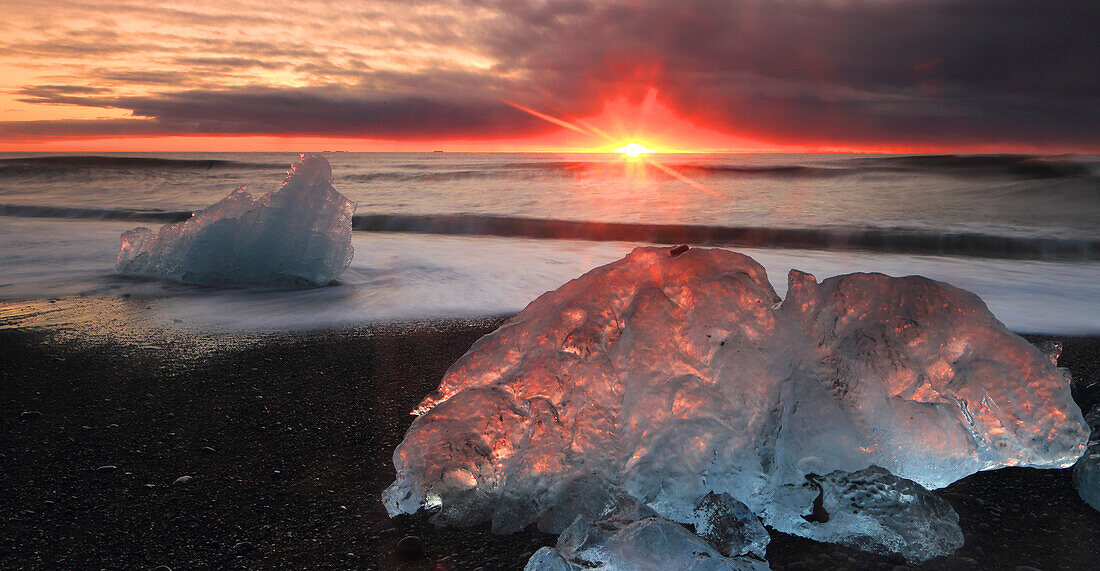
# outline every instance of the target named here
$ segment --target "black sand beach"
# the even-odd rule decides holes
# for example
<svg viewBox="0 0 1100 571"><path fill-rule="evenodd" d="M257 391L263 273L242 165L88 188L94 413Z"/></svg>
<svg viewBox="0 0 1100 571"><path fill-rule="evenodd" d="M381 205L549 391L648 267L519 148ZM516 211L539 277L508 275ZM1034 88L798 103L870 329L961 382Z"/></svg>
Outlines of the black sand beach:
<svg viewBox="0 0 1100 571"><path fill-rule="evenodd" d="M372 325L339 331L271 334L243 341L213 335L205 344L105 337L91 341L50 327L28 327L0 314L0 567L81 569L168 568L517 569L540 546L553 544L556 537L531 531L508 536L491 536L486 525L467 529L437 529L422 515L389 519L378 498L394 477L391 455L413 418L408 413L476 339L498 327L502 318ZM1094 542L1100 538L1100 513L1083 504L1072 487L1069 470L1007 469L980 473L938 491L959 513L967 544L954 555L929 561L922 569L1100 569ZM773 569L905 569L904 561L774 533L767 554ZM1059 338L1065 346L1061 361L1091 394L1074 395L1086 407L1096 400L1095 384L1100 378L1100 338ZM399 557L396 544L407 535L419 537L424 557Z"/></svg>

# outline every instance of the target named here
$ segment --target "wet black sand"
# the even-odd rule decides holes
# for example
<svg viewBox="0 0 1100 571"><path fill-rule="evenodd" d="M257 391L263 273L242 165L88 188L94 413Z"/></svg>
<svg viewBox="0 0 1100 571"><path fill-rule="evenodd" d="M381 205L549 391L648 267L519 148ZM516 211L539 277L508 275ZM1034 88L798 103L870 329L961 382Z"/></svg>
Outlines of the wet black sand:
<svg viewBox="0 0 1100 571"><path fill-rule="evenodd" d="M378 497L393 478L392 453L412 419L408 414L474 340L498 327L500 319L381 325L323 333L275 334L258 341L198 351L183 344L138 344L108 339L89 343L38 328L0 328L0 568L118 569L125 568L294 568L521 569L530 553L556 538L535 532L495 537L483 526L466 529L436 529L422 515L388 519ZM934 559L922 568L980 569L1099 569L1100 565L1100 514L1078 499L1067 470L1009 469L977 474L940 491L958 510L967 543L954 557ZM901 569L903 561L775 533L767 555L774 569ZM1100 338L1064 338L1063 364L1086 383L1100 379ZM426 556L408 562L396 554L396 543L409 534L419 537ZM1078 395L1079 402L1096 400L1097 394Z"/></svg>

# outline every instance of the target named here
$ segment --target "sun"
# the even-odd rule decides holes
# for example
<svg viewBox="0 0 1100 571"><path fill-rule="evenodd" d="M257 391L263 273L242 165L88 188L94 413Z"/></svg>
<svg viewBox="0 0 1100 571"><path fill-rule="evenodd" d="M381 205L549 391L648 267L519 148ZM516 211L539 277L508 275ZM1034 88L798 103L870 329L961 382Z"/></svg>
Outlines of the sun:
<svg viewBox="0 0 1100 571"><path fill-rule="evenodd" d="M656 151L634 142L632 142L618 148L612 149L615 152L621 153L632 158L636 158L643 154L654 153Z"/></svg>

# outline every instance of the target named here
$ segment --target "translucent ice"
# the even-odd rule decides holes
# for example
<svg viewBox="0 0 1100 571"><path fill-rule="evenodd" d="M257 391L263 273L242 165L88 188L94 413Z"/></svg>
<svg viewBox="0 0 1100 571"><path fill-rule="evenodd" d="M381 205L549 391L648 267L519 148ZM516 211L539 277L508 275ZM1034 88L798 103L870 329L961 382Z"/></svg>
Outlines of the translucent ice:
<svg viewBox="0 0 1100 571"><path fill-rule="evenodd" d="M527 563L524 571L577 571L590 569L606 571L663 570L676 569L689 570L762 571L770 568L766 562L748 557L726 557L712 546L680 524L657 515L642 508L623 513L615 512L595 522L579 516L560 536L554 548L545 547L536 552Z"/></svg>
<svg viewBox="0 0 1100 571"><path fill-rule="evenodd" d="M927 488L940 487L979 470L1006 466L1067 467L1083 453L1088 431L1067 383L1051 359L1006 329L972 293L920 277L893 278L877 274L844 275L817 283L812 276L792 270L788 295L781 305L762 268L750 258L723 250L693 249L679 255L662 248L639 248L620 261L595 269L536 300L495 332L479 340L447 373L437 391L421 402L417 418L393 456L398 477L382 498L391 514L414 512L424 506L439 506L437 522L470 524L488 520L500 531L519 529L553 514L559 523L577 509L563 490L578 478L627 492L667 518L690 523L697 500L709 492L728 493L779 530L812 535L801 516L812 513L815 495L800 492L798 506L784 490L803 489L808 474L857 473L874 464ZM906 551L917 560L954 542L930 540L931 548ZM898 525L925 526L905 515ZM882 484L898 491L909 484Z"/></svg>
<svg viewBox="0 0 1100 571"><path fill-rule="evenodd" d="M719 494L710 492L698 500L689 523L693 525L697 534L726 556L736 556L751 553L763 557L770 538L765 528L745 504L724 493Z"/></svg>
<svg viewBox="0 0 1100 571"><path fill-rule="evenodd" d="M253 284L281 287L310 287L329 283L347 268L352 258L351 226L356 205L334 189L330 165L322 156L305 154L294 164L281 188L256 200L241 186L224 199L182 222L163 226L157 234L142 226L124 233L116 266L117 273L160 277L204 285Z"/></svg>
<svg viewBox="0 0 1100 571"><path fill-rule="evenodd" d="M1082 499L1094 508L1100 511L1100 405L1095 405L1086 418L1092 430L1088 448L1086 452L1075 465L1073 470L1074 482Z"/></svg>
<svg viewBox="0 0 1100 571"><path fill-rule="evenodd" d="M883 468L872 466L854 473L836 471L824 476L810 474L802 485L785 485L777 491L774 501L768 508L772 524L785 531L825 542L844 544L869 551L898 553L913 561L923 561L939 555L950 554L963 545L963 535L958 523L960 518L948 502L914 482L892 475ZM808 504L814 506L809 510L804 509Z"/></svg>

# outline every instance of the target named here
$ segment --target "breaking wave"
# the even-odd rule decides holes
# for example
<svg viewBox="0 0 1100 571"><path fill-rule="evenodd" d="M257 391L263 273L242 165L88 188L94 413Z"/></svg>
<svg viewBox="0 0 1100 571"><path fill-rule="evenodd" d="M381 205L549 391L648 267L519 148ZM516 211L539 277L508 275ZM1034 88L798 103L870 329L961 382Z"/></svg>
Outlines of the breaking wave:
<svg viewBox="0 0 1100 571"><path fill-rule="evenodd" d="M955 175L968 176L1008 175L1023 178L1071 178L1096 175L1089 164L1073 160L1068 157L1052 157L1033 155L952 155L921 155L880 157L861 159L853 159L849 162L864 170L897 171L936 171Z"/></svg>
<svg viewBox="0 0 1100 571"><path fill-rule="evenodd" d="M1000 176L1024 179L1045 179L1091 177L1098 174L1090 164L1073 160L1067 157L1050 157L1026 155L911 155L844 159L822 166L790 165L767 165L763 166L718 164L669 164L673 168L717 173L782 176L800 176L821 177L846 176L880 172L921 172L963 177L979 177Z"/></svg>
<svg viewBox="0 0 1100 571"><path fill-rule="evenodd" d="M105 209L74 207L64 207L40 205L26 205L0 204L0 215L21 217L42 218L82 219L93 220L126 220L170 223L185 220L191 217L193 213L188 211L141 210L121 209Z"/></svg>
<svg viewBox="0 0 1100 571"><path fill-rule="evenodd" d="M1009 177L1021 179L1091 178L1100 177L1100 164L1070 156L1010 155L923 155L844 158L800 164L796 158L786 164L752 164L751 160L718 161L702 160L674 155L658 156L663 165L678 171L708 177L831 178L866 174L909 172L964 177ZM463 161L449 163L442 171L438 162L414 162L387 165L387 170L345 173L346 180L368 183L377 181L422 182L485 178L529 178L535 176L571 175L578 172L619 169L622 159L609 155L603 159L586 157L575 160L523 161ZM71 155L0 159L0 178L73 175L96 170L139 172L145 170L220 171L264 169L282 169L285 165L277 163L213 159Z"/></svg>
<svg viewBox="0 0 1100 571"><path fill-rule="evenodd" d="M1100 175L1098 164L1077 160L1069 156L1013 155L953 155L882 156L838 159L814 164L759 164L682 160L672 154L658 157L662 165L681 172L694 172L704 176L749 176L786 178L797 177L823 178L878 173L908 172L966 177L1001 176L1022 179L1044 179L1094 177ZM544 161L520 161L491 164L473 163L457 165L463 170L433 171L436 165L429 163L412 163L394 166L398 171L366 174L357 180L443 180L460 178L501 176L514 178L517 174L548 173L568 174L576 171L617 168L622 165L618 157L605 160Z"/></svg>
<svg viewBox="0 0 1100 571"><path fill-rule="evenodd" d="M878 252L1019 259L1100 260L1100 239L1010 236L958 232L938 234L909 229L877 228L828 228L824 229L680 224L609 223L467 214L421 215L364 214L355 216L353 228L358 231L376 231L466 235L480 235L550 239L639 242L661 244L727 245L748 247L829 250L858 250Z"/></svg>
<svg viewBox="0 0 1100 571"><path fill-rule="evenodd" d="M410 214L360 214L353 217L354 231L457 235L467 235L597 241L615 241L663 244L723 245L748 247L851 251L982 257L987 258L1091 261L1100 260L1100 239L994 235L974 232L935 233L907 228L800 228L582 221L471 214L414 215ZM0 204L0 215L39 218L144 221L164 224L186 220L192 215L191 211L108 209Z"/></svg>
<svg viewBox="0 0 1100 571"><path fill-rule="evenodd" d="M429 171L392 171L361 173L346 175L342 179L353 182L429 182L451 180L496 178L500 174L486 170L471 170Z"/></svg>
<svg viewBox="0 0 1100 571"><path fill-rule="evenodd" d="M981 257L985 258L1093 261L1100 260L1100 239L997 235L974 232L955 232L935 233L911 228L810 228L684 224L656 224L621 222L598 222L474 214L358 214L353 217L354 231L457 235L467 235L597 241L616 241L661 244L725 245L746 247L852 251ZM164 224L186 220L192 215L191 211L108 209L30 205L0 204L0 215L17 217L141 221Z"/></svg>

